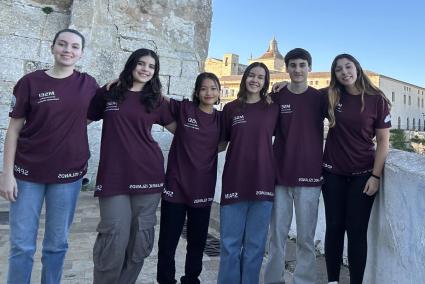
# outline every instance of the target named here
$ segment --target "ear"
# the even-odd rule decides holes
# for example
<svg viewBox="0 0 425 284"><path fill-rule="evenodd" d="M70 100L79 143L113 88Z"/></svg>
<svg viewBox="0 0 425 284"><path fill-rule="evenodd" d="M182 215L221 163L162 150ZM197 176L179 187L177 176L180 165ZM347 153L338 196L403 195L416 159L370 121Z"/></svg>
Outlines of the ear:
<svg viewBox="0 0 425 284"><path fill-rule="evenodd" d="M53 51L54 45L53 43L50 47L50 50L53 55Z"/></svg>

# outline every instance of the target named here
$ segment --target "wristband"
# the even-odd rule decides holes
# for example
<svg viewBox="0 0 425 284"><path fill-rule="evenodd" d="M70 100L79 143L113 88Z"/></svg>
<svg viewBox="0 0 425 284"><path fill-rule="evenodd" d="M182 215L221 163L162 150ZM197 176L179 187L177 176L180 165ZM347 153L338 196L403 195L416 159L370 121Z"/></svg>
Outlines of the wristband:
<svg viewBox="0 0 425 284"><path fill-rule="evenodd" d="M376 175L375 176L372 172L371 176L379 180L380 180L380 177Z"/></svg>

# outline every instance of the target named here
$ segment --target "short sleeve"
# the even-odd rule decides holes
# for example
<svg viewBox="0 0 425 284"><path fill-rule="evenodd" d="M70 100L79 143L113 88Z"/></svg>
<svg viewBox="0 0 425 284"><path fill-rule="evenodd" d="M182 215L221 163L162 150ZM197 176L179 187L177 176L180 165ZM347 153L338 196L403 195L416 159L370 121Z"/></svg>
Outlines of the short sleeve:
<svg viewBox="0 0 425 284"><path fill-rule="evenodd" d="M376 119L374 125L375 129L380 129L391 128L391 117L388 104L381 95L379 98L377 102L377 114Z"/></svg>
<svg viewBox="0 0 425 284"><path fill-rule="evenodd" d="M182 102L174 99L172 98L170 98L169 105L170 110L172 117L173 115L174 120L177 120L180 112L180 109Z"/></svg>
<svg viewBox="0 0 425 284"><path fill-rule="evenodd" d="M328 108L329 104L328 95L328 88L322 88L318 90L320 94L321 98L321 113L323 118L328 118Z"/></svg>
<svg viewBox="0 0 425 284"><path fill-rule="evenodd" d="M30 93L31 95L30 87L30 83L28 77L22 77L17 83L14 87L12 96L11 101L9 116L12 118L25 118L29 112L31 107L30 106Z"/></svg>
<svg viewBox="0 0 425 284"><path fill-rule="evenodd" d="M100 87L97 82L96 79L91 76L87 74L87 75L90 79L90 92L91 94L95 94L96 92Z"/></svg>
<svg viewBox="0 0 425 284"><path fill-rule="evenodd" d="M230 118L231 114L230 113L231 110L228 104L226 104L223 109L221 116L220 138L220 142L221 141L227 142L230 141L230 126L228 122Z"/></svg>
<svg viewBox="0 0 425 284"><path fill-rule="evenodd" d="M154 122L162 126L165 126L169 124L175 120L171 112L170 107L170 102L169 102L162 97L161 96L161 100L159 108L159 121Z"/></svg>
<svg viewBox="0 0 425 284"><path fill-rule="evenodd" d="M105 87L102 88L97 90L95 95L94 96L91 100L88 110L87 115L87 119L94 121L99 121L97 120L103 119L103 115L106 104L106 102L104 98L104 95L106 91Z"/></svg>

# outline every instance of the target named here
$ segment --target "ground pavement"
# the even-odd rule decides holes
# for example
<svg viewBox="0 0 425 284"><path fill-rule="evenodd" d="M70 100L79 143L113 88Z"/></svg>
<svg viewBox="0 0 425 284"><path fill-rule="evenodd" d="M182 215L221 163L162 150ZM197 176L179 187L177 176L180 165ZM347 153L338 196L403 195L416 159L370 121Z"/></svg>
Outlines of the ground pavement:
<svg viewBox="0 0 425 284"><path fill-rule="evenodd" d="M93 278L92 275L93 264L92 259L92 249L96 236L95 230L99 220L99 212L97 199L93 198L92 192L81 192L69 240L69 249L66 257L62 281L63 284L85 284L92 283ZM1 199L0 204L0 283L6 283L9 230L7 223L7 219L8 203ZM155 246L150 256L145 262L143 269L137 281L138 284L152 284L156 283L157 246L156 245L160 226L156 226ZM218 256L209 256L204 253L203 264L203 270L200 277L201 283L209 284L216 283L219 260ZM44 232L44 213L42 215L37 243L37 252L35 256L32 278L32 283L40 283L40 277L41 267L40 254L42 237ZM183 236L179 243L176 254L176 279L180 278L184 271L185 252L186 242ZM214 204L212 212L212 218L209 233L211 238L216 240L219 236L218 229L218 206ZM318 271L318 284L326 283L326 273L324 259L322 255L317 261ZM289 241L287 257L289 270L292 270L295 263L295 245L293 241ZM342 273L341 284L349 284L347 268L343 268ZM291 272L286 273L286 282L292 284ZM159 210L157 210L158 219L159 221ZM215 247L210 247L213 251ZM209 253L211 255L215 253Z"/></svg>

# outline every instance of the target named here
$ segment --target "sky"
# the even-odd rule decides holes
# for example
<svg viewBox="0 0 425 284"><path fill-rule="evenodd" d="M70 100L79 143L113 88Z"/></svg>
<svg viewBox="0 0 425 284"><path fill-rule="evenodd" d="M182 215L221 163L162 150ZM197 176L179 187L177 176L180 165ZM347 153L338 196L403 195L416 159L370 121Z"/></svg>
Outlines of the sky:
<svg viewBox="0 0 425 284"><path fill-rule="evenodd" d="M312 71L329 71L333 58L339 53L349 53L358 59L364 69L413 84L425 88L425 0L351 0L345 1L325 0L212 0L213 10L209 51L208 57L223 59L223 53L239 54L239 63L246 64L251 55L255 58L260 57L267 49L270 41L274 36L278 43L279 51L284 55L293 48L300 47L307 49L313 57Z"/></svg>

